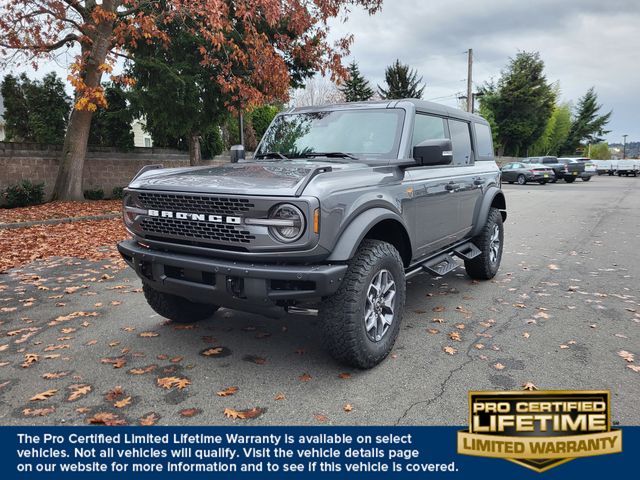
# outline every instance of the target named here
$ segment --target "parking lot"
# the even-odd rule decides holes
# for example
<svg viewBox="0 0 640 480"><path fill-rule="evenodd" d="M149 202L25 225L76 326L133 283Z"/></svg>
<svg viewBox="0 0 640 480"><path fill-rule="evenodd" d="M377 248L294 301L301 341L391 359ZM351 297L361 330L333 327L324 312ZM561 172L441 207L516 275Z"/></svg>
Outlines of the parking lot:
<svg viewBox="0 0 640 480"><path fill-rule="evenodd" d="M485 389L520 389L531 383L540 389L611 389L614 421L626 425L640 425L640 367L640 258L640 179L602 176L587 182L504 186L508 207L503 264L494 281L473 283L461 269L444 278L416 277L410 283L401 333L390 358L370 371L356 371L339 366L320 348L320 328L314 316L292 315L274 319L222 309L210 320L188 327L168 323L146 306L137 277L127 268L114 273L98 262L57 258L35 262L0 276L0 423L4 424L73 424L100 423L217 424L248 423L256 425L303 424L401 424L461 425L467 422L467 391ZM228 418L224 411L252 411L250 420Z"/></svg>

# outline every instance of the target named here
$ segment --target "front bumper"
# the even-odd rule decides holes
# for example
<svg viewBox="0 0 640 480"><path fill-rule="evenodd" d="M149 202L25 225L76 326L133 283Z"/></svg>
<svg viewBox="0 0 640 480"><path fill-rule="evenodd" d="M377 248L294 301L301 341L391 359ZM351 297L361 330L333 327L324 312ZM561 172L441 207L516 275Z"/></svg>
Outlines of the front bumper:
<svg viewBox="0 0 640 480"><path fill-rule="evenodd" d="M262 264L216 259L155 250L144 247L134 240L126 240L118 244L118 250L124 259L136 272L143 282L157 290L190 299L195 302L213 304L225 307L249 311L257 311L261 308L274 306L277 302L316 299L331 295L338 290L348 266L344 264L302 265Z"/></svg>

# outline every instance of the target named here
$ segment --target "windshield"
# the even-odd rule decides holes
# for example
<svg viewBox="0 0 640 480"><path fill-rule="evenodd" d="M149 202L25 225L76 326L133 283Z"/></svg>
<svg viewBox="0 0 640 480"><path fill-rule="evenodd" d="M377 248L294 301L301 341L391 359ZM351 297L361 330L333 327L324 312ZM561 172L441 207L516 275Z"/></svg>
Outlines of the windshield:
<svg viewBox="0 0 640 480"><path fill-rule="evenodd" d="M399 109L366 109L361 110L342 110L289 114L279 115L265 134L259 148L256 152L256 156L263 156L297 158L308 156L326 156L347 160L360 159L397 157L404 116L404 111Z"/></svg>

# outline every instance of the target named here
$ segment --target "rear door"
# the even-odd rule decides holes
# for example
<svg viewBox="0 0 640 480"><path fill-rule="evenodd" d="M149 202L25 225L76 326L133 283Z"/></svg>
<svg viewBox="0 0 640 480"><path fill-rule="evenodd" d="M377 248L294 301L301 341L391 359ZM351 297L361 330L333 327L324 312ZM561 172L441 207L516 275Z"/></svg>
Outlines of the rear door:
<svg viewBox="0 0 640 480"><path fill-rule="evenodd" d="M484 179L475 166L475 161L470 122L457 119L449 119L448 123L453 149L453 163L457 173L452 181L457 185L454 193L457 198L458 208L458 222L455 230L452 234L456 240L462 240L472 229L477 205L481 200L483 193L482 187Z"/></svg>

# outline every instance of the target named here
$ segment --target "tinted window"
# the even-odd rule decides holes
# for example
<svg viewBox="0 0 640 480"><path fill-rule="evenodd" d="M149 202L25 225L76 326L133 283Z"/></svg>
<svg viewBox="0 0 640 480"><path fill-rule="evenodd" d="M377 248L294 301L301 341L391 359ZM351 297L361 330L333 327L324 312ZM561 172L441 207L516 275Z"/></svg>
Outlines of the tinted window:
<svg viewBox="0 0 640 480"><path fill-rule="evenodd" d="M473 162L471 142L469 124L465 122L454 120L449 120L449 127L453 150L453 164L458 165L467 165Z"/></svg>
<svg viewBox="0 0 640 480"><path fill-rule="evenodd" d="M489 126L487 125L475 123L474 125L476 137L477 154L482 157L487 156L493 156L494 152L493 151L491 131Z"/></svg>
<svg viewBox="0 0 640 480"><path fill-rule="evenodd" d="M444 126L444 121L442 118L420 114L416 114L412 143L412 147L424 141L438 139L446 138Z"/></svg>

